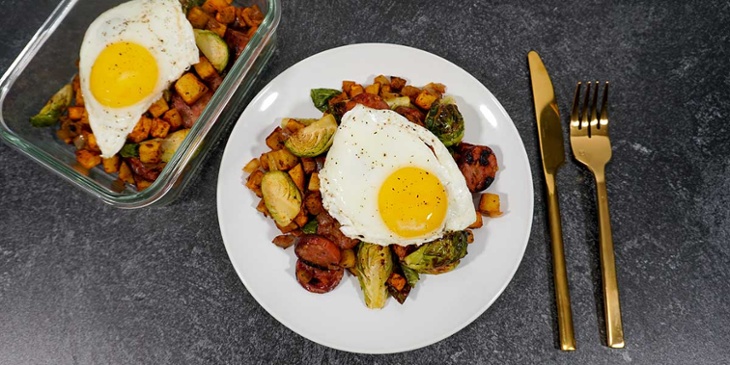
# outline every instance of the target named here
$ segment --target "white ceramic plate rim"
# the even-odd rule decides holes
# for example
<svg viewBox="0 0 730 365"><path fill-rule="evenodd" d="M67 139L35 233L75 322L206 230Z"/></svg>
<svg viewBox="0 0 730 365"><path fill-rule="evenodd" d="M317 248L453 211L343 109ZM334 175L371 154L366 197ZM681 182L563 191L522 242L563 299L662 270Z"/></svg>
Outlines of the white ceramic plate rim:
<svg viewBox="0 0 730 365"><path fill-rule="evenodd" d="M268 313L293 331L317 343L340 350L362 353L390 353L414 350L442 340L462 329L486 311L511 281L523 257L530 234L533 212L533 185L527 155L516 127L496 98L475 78L451 62L427 52L406 46L387 44L356 44L327 50L301 61L280 74L261 90L242 113L226 145L218 175L217 208L221 234L232 264L249 292ZM314 117L321 115L310 103L309 89L317 87L337 88L345 78L366 84L379 73L398 75L417 86L431 81L445 83L448 94L453 95L466 119L466 142L491 145L499 159L500 169L494 184L487 190L502 195L504 216L497 219L485 219L485 228L475 231L475 241L459 268L445 275L429 276L419 284L403 306L391 299L383 310L368 310L363 303L356 279L346 274L340 286L324 296L308 293L296 283L294 272L295 257L292 249L282 250L269 243L278 232L270 221L254 210L258 199L244 186L243 165L267 149L263 140L283 116ZM422 319L435 312L442 314L434 318ZM484 265L496 269L487 272Z"/></svg>

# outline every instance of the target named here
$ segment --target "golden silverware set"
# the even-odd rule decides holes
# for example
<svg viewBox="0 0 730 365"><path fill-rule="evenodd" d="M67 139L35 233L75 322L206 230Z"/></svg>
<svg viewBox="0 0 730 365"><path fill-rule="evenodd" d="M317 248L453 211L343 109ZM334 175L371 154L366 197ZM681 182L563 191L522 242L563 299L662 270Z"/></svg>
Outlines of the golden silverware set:
<svg viewBox="0 0 730 365"><path fill-rule="evenodd" d="M570 141L575 159L585 165L594 175L596 183L599 229L599 246L607 345L612 348L624 348L624 342L612 236L611 232L605 176L605 166L612 156L608 133L608 81L604 85L599 113L599 82L587 83L582 104L580 99L582 84L578 82L575 93L570 120ZM561 222L555 178L558 169L565 159L565 151L560 117L552 83L545 67L537 52L531 50L528 54L528 58L543 168L547 191L547 199L556 303L558 318L559 341L561 350L571 351L576 349L562 235Z"/></svg>

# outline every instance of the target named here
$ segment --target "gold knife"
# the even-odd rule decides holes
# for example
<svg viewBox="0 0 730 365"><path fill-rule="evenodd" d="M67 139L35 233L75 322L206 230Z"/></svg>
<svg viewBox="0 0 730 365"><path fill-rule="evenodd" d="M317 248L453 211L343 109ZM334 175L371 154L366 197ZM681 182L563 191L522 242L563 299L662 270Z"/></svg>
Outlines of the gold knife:
<svg viewBox="0 0 730 365"><path fill-rule="evenodd" d="M528 59L538 132L542 164L547 190L547 200L552 252L552 258L559 333L560 349L564 351L571 351L576 350L566 266L563 248L561 222L555 178L558 169L565 159L565 150L559 112L551 80L545 67L538 53L531 50L528 54Z"/></svg>

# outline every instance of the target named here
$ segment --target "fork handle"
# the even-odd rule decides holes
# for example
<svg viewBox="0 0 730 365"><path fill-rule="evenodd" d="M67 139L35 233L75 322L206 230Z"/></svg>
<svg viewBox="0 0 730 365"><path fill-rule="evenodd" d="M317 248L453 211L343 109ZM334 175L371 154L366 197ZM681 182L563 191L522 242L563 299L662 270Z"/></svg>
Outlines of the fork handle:
<svg viewBox="0 0 730 365"><path fill-rule="evenodd" d="M607 341L607 345L612 348L623 348L625 344L621 317L614 251L609 213L607 192L605 178L605 171L602 169L595 172L599 226L599 247L604 299L604 309Z"/></svg>
<svg viewBox="0 0 730 365"><path fill-rule="evenodd" d="M547 203L548 207L548 214L551 240L553 272L558 322L560 349L564 351L572 351L576 349L571 306L563 244L560 214L557 191L555 184L555 176L546 174L546 181L548 197Z"/></svg>

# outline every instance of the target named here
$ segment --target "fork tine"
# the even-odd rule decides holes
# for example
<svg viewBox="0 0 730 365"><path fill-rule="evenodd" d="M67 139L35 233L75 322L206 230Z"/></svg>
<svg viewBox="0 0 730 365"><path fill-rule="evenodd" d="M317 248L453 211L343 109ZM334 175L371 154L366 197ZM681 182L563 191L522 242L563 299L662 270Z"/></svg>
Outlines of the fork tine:
<svg viewBox="0 0 730 365"><path fill-rule="evenodd" d="M580 92L582 84L581 82L578 82L575 91L572 107L570 119L571 124L571 128L580 129L581 125L580 124L580 103L579 105L580 97Z"/></svg>
<svg viewBox="0 0 730 365"><path fill-rule="evenodd" d="M591 99L590 113L589 128L589 136L595 133L598 127L597 106L598 97L599 81L596 81L594 85L593 92L593 96Z"/></svg>
<svg viewBox="0 0 730 365"><path fill-rule="evenodd" d="M609 88L609 83L610 82L606 81L603 93L602 101L602 105L601 109L600 116L599 128L604 129L607 134L608 127L608 115L607 108L608 102L607 104Z"/></svg>
<svg viewBox="0 0 730 365"><path fill-rule="evenodd" d="M581 128L585 128L589 137L590 137L589 104L590 98L591 82L589 81L586 86L585 96L583 104L581 120Z"/></svg>

